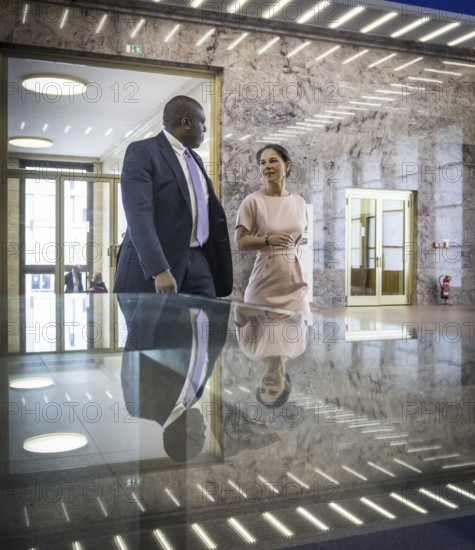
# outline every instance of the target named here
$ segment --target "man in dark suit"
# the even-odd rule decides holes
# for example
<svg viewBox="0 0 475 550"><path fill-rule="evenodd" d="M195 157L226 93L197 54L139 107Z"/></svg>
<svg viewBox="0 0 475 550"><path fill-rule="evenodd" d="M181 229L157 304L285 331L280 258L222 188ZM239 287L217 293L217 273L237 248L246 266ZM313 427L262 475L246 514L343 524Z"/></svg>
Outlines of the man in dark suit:
<svg viewBox="0 0 475 550"><path fill-rule="evenodd" d="M81 266L79 265L74 265L71 269L65 276L65 293L71 293L78 292L80 293L84 292L83 287L82 281Z"/></svg>
<svg viewBox="0 0 475 550"><path fill-rule="evenodd" d="M193 458L201 452L205 441L205 426L198 402L202 395L205 386L212 374L215 363L225 344L229 314L230 302L226 301L211 300L196 296L143 294L119 296L119 302L127 323L128 333L122 361L121 378L125 404L131 416L154 420L163 427L163 442L165 451L173 460L182 461Z"/></svg>
<svg viewBox="0 0 475 550"><path fill-rule="evenodd" d="M128 227L119 251L115 281L114 292L145 292L198 294L209 297L228 296L232 290L232 262L226 218L223 208L215 194L211 181L206 173L201 158L192 150L201 146L206 130L204 110L197 101L187 96L176 96L165 105L163 115L163 130L157 136L129 144L125 155L121 179L122 196Z"/></svg>

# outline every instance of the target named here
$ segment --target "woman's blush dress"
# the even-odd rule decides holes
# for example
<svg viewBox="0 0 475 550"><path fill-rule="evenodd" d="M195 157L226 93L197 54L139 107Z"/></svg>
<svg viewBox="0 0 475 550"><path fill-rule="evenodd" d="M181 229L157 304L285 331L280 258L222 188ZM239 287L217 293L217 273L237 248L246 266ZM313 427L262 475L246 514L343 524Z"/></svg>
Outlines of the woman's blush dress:
<svg viewBox="0 0 475 550"><path fill-rule="evenodd" d="M241 226L248 230L251 235L262 237L285 233L292 235L294 243L287 247L270 246L259 249L244 297L244 302L253 304L298 311L309 311L308 292L308 285L304 278L300 260L302 251L298 245L301 237L307 226L307 218L305 202L302 197L292 194L282 197L268 196L258 191L246 197L241 204L237 214L236 229Z"/></svg>

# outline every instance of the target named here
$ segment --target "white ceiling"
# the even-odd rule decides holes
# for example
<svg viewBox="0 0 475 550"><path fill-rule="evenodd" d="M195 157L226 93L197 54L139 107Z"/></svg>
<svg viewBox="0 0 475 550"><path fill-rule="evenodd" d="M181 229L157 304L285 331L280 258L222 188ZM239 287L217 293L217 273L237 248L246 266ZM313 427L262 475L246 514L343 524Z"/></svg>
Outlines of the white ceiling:
<svg viewBox="0 0 475 550"><path fill-rule="evenodd" d="M161 123L160 109L168 98L179 93L187 93L201 83L201 79L160 74L156 72L144 72L56 62L11 58L9 62L8 136L32 136L52 139L55 144L47 149L28 149L29 153L80 157L100 159L113 153L115 147L127 141L143 138L148 130L157 133L157 124ZM88 82L87 94L67 97L56 96L54 87L47 88L48 94L28 92L22 88L21 83L25 76L38 73L75 76ZM24 153L26 149L9 145L10 153ZM139 136L134 134L125 140L124 135L131 130L139 131ZM91 127L89 134L85 135L87 127ZM70 126L69 132L65 133L66 126ZM109 136L104 134L111 129Z"/></svg>

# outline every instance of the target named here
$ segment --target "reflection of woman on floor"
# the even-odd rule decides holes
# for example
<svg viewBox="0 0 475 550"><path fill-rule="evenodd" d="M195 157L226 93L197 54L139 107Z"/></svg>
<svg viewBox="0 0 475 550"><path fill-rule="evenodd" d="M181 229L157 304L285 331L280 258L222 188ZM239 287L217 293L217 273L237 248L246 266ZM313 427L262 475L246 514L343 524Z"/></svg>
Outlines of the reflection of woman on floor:
<svg viewBox="0 0 475 550"><path fill-rule="evenodd" d="M307 339L307 326L305 318L297 314L261 310L238 305L235 309L235 321L238 341L242 351L250 358L261 363L264 368L256 394L257 401L263 405L282 408L289 399L291 388L290 376L286 372L286 364L289 360L299 356L305 351Z"/></svg>

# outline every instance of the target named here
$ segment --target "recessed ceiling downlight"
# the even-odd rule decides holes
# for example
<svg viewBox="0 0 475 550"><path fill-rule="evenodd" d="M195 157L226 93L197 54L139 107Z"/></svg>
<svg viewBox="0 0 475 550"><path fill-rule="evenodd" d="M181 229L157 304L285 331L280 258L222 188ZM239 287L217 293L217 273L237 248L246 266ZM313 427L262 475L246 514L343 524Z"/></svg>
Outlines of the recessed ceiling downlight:
<svg viewBox="0 0 475 550"><path fill-rule="evenodd" d="M9 387L13 389L34 389L45 388L53 385L54 383L52 377L33 377L17 378L10 381Z"/></svg>
<svg viewBox="0 0 475 550"><path fill-rule="evenodd" d="M9 144L16 147L29 148L47 148L53 146L53 141L45 138L29 137L22 137L18 136L20 137L15 137L9 138Z"/></svg>
<svg viewBox="0 0 475 550"><path fill-rule="evenodd" d="M77 78L65 75L47 74L35 74L26 76L22 81L22 85L26 90L38 93L50 97L72 96L81 94L87 91L87 82Z"/></svg>
<svg viewBox="0 0 475 550"><path fill-rule="evenodd" d="M31 437L25 440L23 446L24 449L30 452L37 453L55 453L72 451L83 447L87 444L88 440L86 436L78 433L50 433Z"/></svg>

